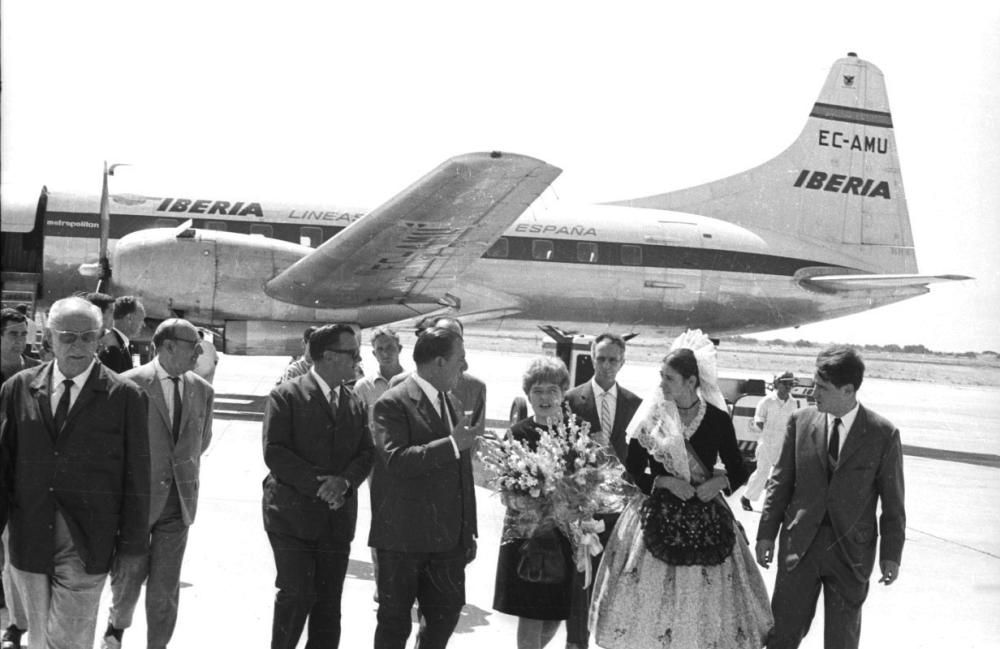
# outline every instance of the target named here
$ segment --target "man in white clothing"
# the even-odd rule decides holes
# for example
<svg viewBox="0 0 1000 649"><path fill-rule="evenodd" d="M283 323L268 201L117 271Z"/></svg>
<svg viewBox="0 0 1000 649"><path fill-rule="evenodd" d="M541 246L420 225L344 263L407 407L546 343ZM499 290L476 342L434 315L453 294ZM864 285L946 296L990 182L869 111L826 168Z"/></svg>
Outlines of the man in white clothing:
<svg viewBox="0 0 1000 649"><path fill-rule="evenodd" d="M753 511L752 502L760 497L772 469L780 454L788 420L792 412L801 407L799 401L790 397L790 391L794 383L794 375L790 372L785 372L773 379L773 391L757 404L753 423L761 432L756 449L756 469L749 479L743 495L740 500L743 510Z"/></svg>

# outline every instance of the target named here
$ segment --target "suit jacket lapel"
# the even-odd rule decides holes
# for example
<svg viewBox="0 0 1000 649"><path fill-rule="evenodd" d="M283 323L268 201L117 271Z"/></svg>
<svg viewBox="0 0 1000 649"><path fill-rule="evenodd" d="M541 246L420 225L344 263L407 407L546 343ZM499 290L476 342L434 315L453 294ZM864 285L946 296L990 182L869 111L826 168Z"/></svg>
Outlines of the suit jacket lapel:
<svg viewBox="0 0 1000 649"><path fill-rule="evenodd" d="M311 372L307 374L303 384L307 391L306 399L310 406L318 406L330 419L336 423L332 406L329 400L329 394L324 394L319 384L313 376ZM338 394L338 402L344 398L343 392ZM330 389L335 389L332 385Z"/></svg>
<svg viewBox="0 0 1000 649"><path fill-rule="evenodd" d="M829 462L828 453L828 440L827 419L826 414L816 411L814 415L814 420L812 426L812 439L814 446L814 451L825 473L828 469Z"/></svg>
<svg viewBox="0 0 1000 649"><path fill-rule="evenodd" d="M417 412L423 419L428 428L441 433L444 427L444 422L437 412L436 405L431 403L426 394L417 382L411 378L406 379L409 384L407 388L410 398L414 401Z"/></svg>
<svg viewBox="0 0 1000 649"><path fill-rule="evenodd" d="M52 372L52 367L55 361L50 361L44 369L38 373L30 388L35 397L36 403L46 427L54 440L57 434L55 428L52 410L50 388Z"/></svg>
<svg viewBox="0 0 1000 649"><path fill-rule="evenodd" d="M144 381L148 399L159 414L167 431L172 431L172 422L161 382L157 377L155 369L149 364L148 372L144 372L142 376L142 381Z"/></svg>
<svg viewBox="0 0 1000 649"><path fill-rule="evenodd" d="M582 405L579 415L591 423L593 428L599 427L600 423L596 403L596 398L594 393L592 384L588 381L581 393Z"/></svg>
<svg viewBox="0 0 1000 649"><path fill-rule="evenodd" d="M859 410L840 452L838 463L838 468L844 465L851 456L859 449L863 446L866 440L867 422L867 418L866 413L863 407L859 406Z"/></svg>

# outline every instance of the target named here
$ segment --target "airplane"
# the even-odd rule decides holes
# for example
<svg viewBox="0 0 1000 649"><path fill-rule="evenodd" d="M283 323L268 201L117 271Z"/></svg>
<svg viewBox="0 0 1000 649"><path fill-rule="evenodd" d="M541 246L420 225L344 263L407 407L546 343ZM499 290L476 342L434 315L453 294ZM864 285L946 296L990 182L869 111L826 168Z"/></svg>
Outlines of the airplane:
<svg viewBox="0 0 1000 649"><path fill-rule="evenodd" d="M107 194L98 197L48 191L24 200L4 199L3 269L5 300L29 296L43 305L78 290L93 290L97 278L114 293L138 295L153 320L179 315L222 332L225 352L243 354L294 353L303 328L316 322L349 322L364 328L448 312L470 320L514 318L550 323L592 323L600 327L674 332L695 327L720 335L790 327L855 313L924 294L930 283L968 279L960 275L921 275L918 271L884 76L877 67L852 53L834 63L797 139L778 156L748 171L694 187L651 196L580 206L539 199L561 170L531 157L499 152L468 154L450 159L370 213L331 206L272 204L247 195L204 198L182 194Z"/></svg>

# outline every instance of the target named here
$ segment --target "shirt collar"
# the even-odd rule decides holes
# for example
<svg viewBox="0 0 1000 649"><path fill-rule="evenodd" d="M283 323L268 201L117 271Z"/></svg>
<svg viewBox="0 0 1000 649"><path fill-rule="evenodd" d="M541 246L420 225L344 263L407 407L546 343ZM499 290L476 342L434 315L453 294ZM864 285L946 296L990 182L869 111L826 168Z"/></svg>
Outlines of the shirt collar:
<svg viewBox="0 0 1000 649"><path fill-rule="evenodd" d="M94 358L85 370L70 380L72 380L77 388L81 389L92 372L96 358ZM60 370L58 366L58 361L53 361L52 386L53 392L67 378Z"/></svg>
<svg viewBox="0 0 1000 649"><path fill-rule="evenodd" d="M859 411L860 406L860 402L857 402L851 410L839 417L842 423L841 434L846 435L851 429ZM828 430L832 430L833 422L836 417L834 415L827 413L827 418Z"/></svg>
<svg viewBox="0 0 1000 649"><path fill-rule="evenodd" d="M310 367L309 372L311 376L315 379L319 386L321 390L323 395L328 398L331 390L332 389L324 379L316 372L315 367Z"/></svg>
<svg viewBox="0 0 1000 649"><path fill-rule="evenodd" d="M118 335L123 343L123 347L127 353L130 344L130 340L121 330L114 326L113 329Z"/></svg>
<svg viewBox="0 0 1000 649"><path fill-rule="evenodd" d="M599 399L603 397L604 393L606 392L611 395L615 399L617 399L617 381L611 387L611 388L605 391L593 378L590 381L595 395L595 399Z"/></svg>
<svg viewBox="0 0 1000 649"><path fill-rule="evenodd" d="M437 409L437 402L439 390L433 386L430 382L420 376L418 372L413 372L411 375L431 402Z"/></svg>
<svg viewBox="0 0 1000 649"><path fill-rule="evenodd" d="M174 378L182 378L182 375L173 375L169 374L159 361L158 357L154 357L153 364L157 379L160 381L168 380Z"/></svg>

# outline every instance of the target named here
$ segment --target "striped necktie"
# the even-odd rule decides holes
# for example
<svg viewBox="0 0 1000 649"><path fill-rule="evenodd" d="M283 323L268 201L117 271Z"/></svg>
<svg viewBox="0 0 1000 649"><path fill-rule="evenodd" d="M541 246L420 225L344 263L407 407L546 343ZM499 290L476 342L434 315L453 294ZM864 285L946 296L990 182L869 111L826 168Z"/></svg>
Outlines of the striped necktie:
<svg viewBox="0 0 1000 649"><path fill-rule="evenodd" d="M610 436L611 430L613 423L611 420L610 403L611 396L609 392L605 392L602 396L600 419L601 430L606 434Z"/></svg>

